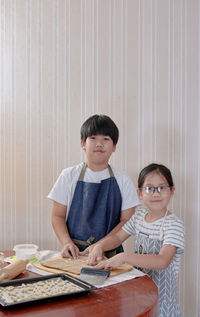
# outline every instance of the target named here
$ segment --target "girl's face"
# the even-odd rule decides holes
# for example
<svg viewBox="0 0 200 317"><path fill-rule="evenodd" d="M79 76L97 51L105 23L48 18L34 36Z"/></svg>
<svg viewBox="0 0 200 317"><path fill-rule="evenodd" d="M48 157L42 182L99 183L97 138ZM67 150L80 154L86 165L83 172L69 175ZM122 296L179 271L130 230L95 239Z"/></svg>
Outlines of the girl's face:
<svg viewBox="0 0 200 317"><path fill-rule="evenodd" d="M89 137L87 137L86 142L81 141L81 145L82 147L86 152L88 167L94 170L101 170L105 168L107 168L108 162L111 155L115 150L117 146L113 144L113 140L108 136L97 134L98 135L93 135Z"/></svg>
<svg viewBox="0 0 200 317"><path fill-rule="evenodd" d="M143 189L141 190L137 190L139 198L143 201L144 205L147 207L149 211L156 213L164 212L167 210L167 206L170 200L174 193L175 188L173 187L170 189L167 181L165 177L160 173L154 172L152 172L147 175L143 184ZM154 187L161 187L161 191L159 193L158 189L153 189L151 188ZM148 187L152 189L149 191L149 192L144 189L144 187Z"/></svg>

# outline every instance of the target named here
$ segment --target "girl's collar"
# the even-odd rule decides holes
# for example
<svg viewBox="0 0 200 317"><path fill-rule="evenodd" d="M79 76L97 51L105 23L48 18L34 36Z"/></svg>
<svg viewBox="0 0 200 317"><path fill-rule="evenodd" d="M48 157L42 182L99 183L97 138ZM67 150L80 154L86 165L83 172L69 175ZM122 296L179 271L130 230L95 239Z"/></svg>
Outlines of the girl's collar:
<svg viewBox="0 0 200 317"><path fill-rule="evenodd" d="M147 209L145 214L144 217L144 218L147 223L155 222L161 219L163 219L163 223L165 220L166 216L170 215L171 214L169 210L168 212L168 208L165 213L165 214L159 217L155 217L155 218L150 216L148 212L148 209Z"/></svg>

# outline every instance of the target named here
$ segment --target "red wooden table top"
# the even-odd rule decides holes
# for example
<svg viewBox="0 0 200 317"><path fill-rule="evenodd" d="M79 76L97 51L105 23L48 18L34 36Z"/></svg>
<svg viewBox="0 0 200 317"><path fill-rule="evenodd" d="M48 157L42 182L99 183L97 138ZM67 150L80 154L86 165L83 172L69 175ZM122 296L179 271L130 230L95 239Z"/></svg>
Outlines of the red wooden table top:
<svg viewBox="0 0 200 317"><path fill-rule="evenodd" d="M91 291L90 293L82 296L53 301L51 302L15 308L4 308L0 306L0 316L24 316L37 317L41 316L54 317L58 316L59 317L80 317L89 316L98 317L102 316L139 317L157 317L158 301L158 289L154 282L147 276L141 277L126 281L106 287ZM24 273L19 275L18 278L38 276L34 273L26 271ZM6 257L10 256L14 252L10 251L4 251Z"/></svg>

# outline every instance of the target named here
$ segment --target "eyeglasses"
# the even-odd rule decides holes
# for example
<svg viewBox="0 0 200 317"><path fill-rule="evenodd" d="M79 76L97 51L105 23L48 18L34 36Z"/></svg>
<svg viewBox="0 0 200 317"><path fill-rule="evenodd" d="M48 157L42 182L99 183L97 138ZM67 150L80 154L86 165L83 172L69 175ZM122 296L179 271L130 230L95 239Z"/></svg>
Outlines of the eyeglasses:
<svg viewBox="0 0 200 317"><path fill-rule="evenodd" d="M170 191L172 187L170 186L160 186L156 187L152 186L147 186L145 187L141 187L139 188L141 191L144 190L146 194L152 194L157 190L158 193L162 194L166 193Z"/></svg>

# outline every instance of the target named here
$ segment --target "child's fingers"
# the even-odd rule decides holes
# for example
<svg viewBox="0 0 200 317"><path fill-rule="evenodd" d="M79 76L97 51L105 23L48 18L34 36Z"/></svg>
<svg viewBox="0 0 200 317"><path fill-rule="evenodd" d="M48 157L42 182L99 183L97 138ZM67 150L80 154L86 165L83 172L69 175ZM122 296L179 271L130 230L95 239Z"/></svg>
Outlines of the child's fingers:
<svg viewBox="0 0 200 317"><path fill-rule="evenodd" d="M61 253L62 257L65 257L73 259L77 259L79 255L79 249L73 244L68 244L64 246Z"/></svg>
<svg viewBox="0 0 200 317"><path fill-rule="evenodd" d="M87 262L88 265L92 265L93 266L97 264L98 263L97 260L96 254L93 254L89 255Z"/></svg>
<svg viewBox="0 0 200 317"><path fill-rule="evenodd" d="M79 255L83 256L88 254L89 252L88 248L83 251L79 251Z"/></svg>
<svg viewBox="0 0 200 317"><path fill-rule="evenodd" d="M108 262L104 260L104 261L99 262L96 266L95 264L95 268L100 269L105 269L109 267L110 267L108 263L106 263Z"/></svg>
<svg viewBox="0 0 200 317"><path fill-rule="evenodd" d="M77 247L73 246L70 248L70 252L72 255L73 259L77 259L79 255L79 251Z"/></svg>

